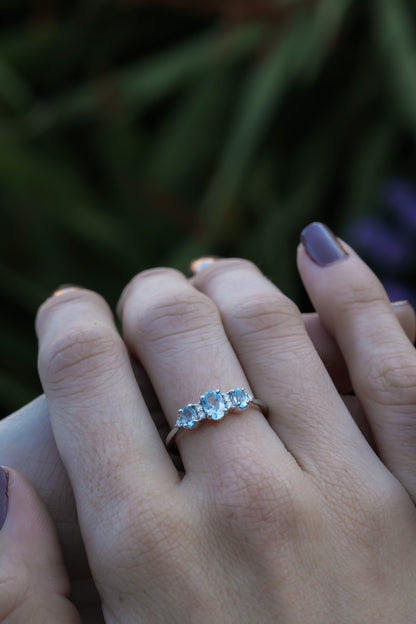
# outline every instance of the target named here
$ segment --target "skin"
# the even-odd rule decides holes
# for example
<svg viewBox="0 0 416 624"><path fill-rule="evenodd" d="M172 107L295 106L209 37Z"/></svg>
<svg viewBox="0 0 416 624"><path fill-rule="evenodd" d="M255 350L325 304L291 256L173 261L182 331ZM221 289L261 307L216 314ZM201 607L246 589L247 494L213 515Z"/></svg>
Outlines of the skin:
<svg viewBox="0 0 416 624"><path fill-rule="evenodd" d="M178 408L210 388L244 386L269 404L269 421L252 408L237 418L229 416L219 425L208 423L178 440L186 474L181 478L164 447L136 381L128 351L116 331L110 311L100 296L85 290L69 290L47 301L38 313L37 326L40 344L39 368L49 407L53 434L72 486L92 573L100 593L106 622L302 622L410 622L415 612L413 589L416 573L416 530L414 468L412 461L412 436L414 351L377 279L351 250L347 259L325 268L315 266L300 247L298 259L300 273L329 336L335 335L350 375L328 364L338 388L331 380L295 306L250 263L240 260L217 261L189 282L178 272L163 268L139 274L124 291L119 309L129 353L141 358L171 427ZM348 390L350 379L364 411L378 455L369 444L340 398L339 389ZM45 464L59 466L45 409L39 411L38 441L48 458ZM34 476L51 508L56 497L53 482ZM409 335L414 332L414 319L407 306L400 310ZM7 424L12 432L24 427L24 416L17 414ZM60 522L75 518L54 505ZM62 470L61 485L69 486Z"/></svg>

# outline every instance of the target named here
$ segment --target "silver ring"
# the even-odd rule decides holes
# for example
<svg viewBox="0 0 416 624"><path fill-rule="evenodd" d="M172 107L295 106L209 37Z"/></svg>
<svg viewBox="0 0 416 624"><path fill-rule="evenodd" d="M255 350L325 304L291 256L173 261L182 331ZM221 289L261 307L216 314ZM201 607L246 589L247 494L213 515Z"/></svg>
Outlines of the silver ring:
<svg viewBox="0 0 416 624"><path fill-rule="evenodd" d="M266 417L267 413L267 407L265 403L255 398L249 393L242 388L235 388L223 394L218 390L207 392L201 396L199 402L194 404L188 404L178 411L179 416L174 426L166 437L165 444L168 449L172 446L179 434L188 430L190 431L196 429L202 421L210 420L216 422L221 421L228 412L239 412L249 407L255 407L261 411Z"/></svg>

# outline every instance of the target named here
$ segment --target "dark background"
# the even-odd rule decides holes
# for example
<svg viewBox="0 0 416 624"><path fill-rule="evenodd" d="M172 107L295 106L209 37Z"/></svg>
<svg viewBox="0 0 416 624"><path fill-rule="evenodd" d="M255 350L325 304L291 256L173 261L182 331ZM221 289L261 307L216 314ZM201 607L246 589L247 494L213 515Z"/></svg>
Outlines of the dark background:
<svg viewBox="0 0 416 624"><path fill-rule="evenodd" d="M138 271L159 264L186 270L191 259L204 254L248 256L305 310L309 306L296 273L295 252L301 228L312 220L323 220L358 249L383 278L391 298L416 300L413 290L416 256L415 136L416 132L416 9L410 0L381 0L370 2L339 0L268 2L245 1L145 3L98 1L73 2L0 0L0 206L1 228L0 283L0 416L9 413L41 392L36 371L36 341L32 325L37 307L60 283L78 284L101 292L113 307L125 283Z"/></svg>

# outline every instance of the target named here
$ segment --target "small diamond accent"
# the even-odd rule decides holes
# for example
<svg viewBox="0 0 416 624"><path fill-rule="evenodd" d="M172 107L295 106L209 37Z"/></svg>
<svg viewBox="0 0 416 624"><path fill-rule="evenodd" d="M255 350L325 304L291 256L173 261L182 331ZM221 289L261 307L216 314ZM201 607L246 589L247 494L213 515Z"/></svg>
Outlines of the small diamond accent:
<svg viewBox="0 0 416 624"><path fill-rule="evenodd" d="M222 395L224 400L226 410L229 410L234 408L235 406L232 401L229 393L227 393Z"/></svg>
<svg viewBox="0 0 416 624"><path fill-rule="evenodd" d="M198 404L194 405L194 407L196 411L196 420L199 421L205 419L206 419L206 415L199 402Z"/></svg>
<svg viewBox="0 0 416 624"><path fill-rule="evenodd" d="M235 410L244 410L251 404L267 417L267 406L261 401L256 399L248 392L242 388L235 388L223 393L218 390L213 391L209 391L202 395L198 403L190 403L178 411L178 417L174 427L171 430L166 438L165 444L168 449L175 443L178 435L186 429L191 430L199 426L200 421L207 420L219 421L229 412L235 412Z"/></svg>

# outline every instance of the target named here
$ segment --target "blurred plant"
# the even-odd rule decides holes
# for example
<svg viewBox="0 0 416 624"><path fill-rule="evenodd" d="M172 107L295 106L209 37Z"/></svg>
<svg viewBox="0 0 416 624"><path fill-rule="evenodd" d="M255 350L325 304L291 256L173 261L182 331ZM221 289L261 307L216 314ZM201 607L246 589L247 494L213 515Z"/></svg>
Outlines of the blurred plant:
<svg viewBox="0 0 416 624"><path fill-rule="evenodd" d="M409 179L391 179L382 185L380 192L380 210L375 214L356 217L346 228L346 238L355 248L375 269L382 281L391 300L395 301L405 299L409 300L416 309L416 278L415 274L416 262L416 186Z"/></svg>
<svg viewBox="0 0 416 624"><path fill-rule="evenodd" d="M215 13L220 13L227 19L240 21L242 20L262 18L263 19L284 19L290 11L300 5L311 5L315 4L317 0L204 0L200 0L197 5L193 0L152 0L154 4L167 5L210 14Z"/></svg>
<svg viewBox="0 0 416 624"><path fill-rule="evenodd" d="M3 317L0 327L0 409L5 413L40 391L35 372L36 347L32 326L36 307L60 283L75 282L100 291L113 306L123 285L138 270L161 263L185 270L191 258L207 254L248 256L301 305L306 301L296 273L294 254L300 228L311 219L325 220L336 232L357 215L370 213L381 182L393 174L415 171L416 105L416 6L409 0L378 0L369 4L353 0L194 2L177 0L188 10L156 7L154 2L76 1L67 4L58 0L3 0L0 30L0 204L3 238L0 253L0 295ZM216 8L217 13L196 11L202 6ZM247 20L258 9L264 19Z"/></svg>

